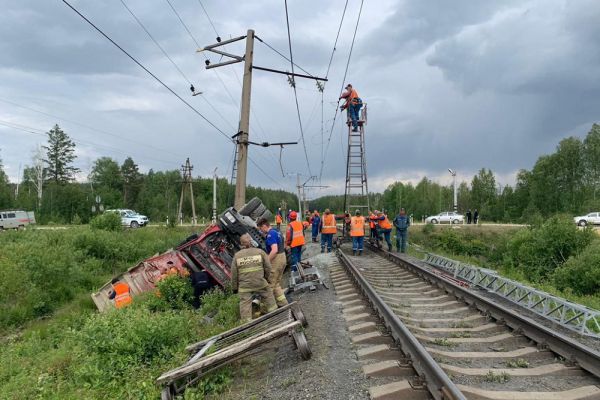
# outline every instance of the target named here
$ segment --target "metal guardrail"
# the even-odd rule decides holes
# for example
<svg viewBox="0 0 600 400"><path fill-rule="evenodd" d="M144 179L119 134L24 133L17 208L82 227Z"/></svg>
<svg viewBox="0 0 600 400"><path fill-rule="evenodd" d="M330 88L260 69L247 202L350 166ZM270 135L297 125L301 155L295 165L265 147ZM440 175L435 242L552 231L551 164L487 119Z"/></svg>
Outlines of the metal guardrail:
<svg viewBox="0 0 600 400"><path fill-rule="evenodd" d="M454 278L464 280L485 290L494 293L555 323L584 335L600 338L600 311L595 310L569 301L500 276L495 271L467 264L431 253L426 253L424 260L427 264L442 270L454 276Z"/></svg>
<svg viewBox="0 0 600 400"><path fill-rule="evenodd" d="M413 367L424 381L427 389L436 400L466 400L465 397L438 364L393 311L377 293L376 291L357 269L346 255L339 250L337 253L339 257L370 302L384 321L395 341L400 344L403 353L410 358Z"/></svg>

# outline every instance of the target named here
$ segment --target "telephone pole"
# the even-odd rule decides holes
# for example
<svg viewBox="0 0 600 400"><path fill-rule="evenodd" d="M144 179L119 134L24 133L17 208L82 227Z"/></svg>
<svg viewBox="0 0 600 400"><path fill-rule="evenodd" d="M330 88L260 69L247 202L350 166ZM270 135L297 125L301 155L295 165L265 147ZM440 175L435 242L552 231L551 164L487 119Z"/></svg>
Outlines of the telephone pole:
<svg viewBox="0 0 600 400"><path fill-rule="evenodd" d="M179 203L177 217L182 225L183 223L183 204L185 193L186 186L190 187L189 188L192 210L192 225L196 226L197 220L195 210L195 204L193 191L192 172L194 166L190 165L189 158L187 158L185 164L181 166L182 176L182 185Z"/></svg>
<svg viewBox="0 0 600 400"><path fill-rule="evenodd" d="M237 168L234 207L238 210L242 208L245 202L247 175L248 145L253 143L249 142L249 132L252 74L252 70L255 69L297 77L295 76L322 81L327 81L327 78L320 78L310 75L297 74L253 65L253 61L254 39L262 40L256 36L253 29L248 29L246 36L242 36L223 41L217 37L217 43L209 45L197 50L196 52L209 51L230 59L216 64L211 64L210 60L206 59L206 69L214 68L237 63L244 61L244 70L243 79L239 129L238 133L234 135L237 145ZM244 56L239 56L220 50L216 48L244 39L246 40L245 52ZM260 144L265 148L264 144Z"/></svg>
<svg viewBox="0 0 600 400"><path fill-rule="evenodd" d="M217 169L216 167L213 173L213 206L212 223L216 225L217 215L217 175L216 173Z"/></svg>

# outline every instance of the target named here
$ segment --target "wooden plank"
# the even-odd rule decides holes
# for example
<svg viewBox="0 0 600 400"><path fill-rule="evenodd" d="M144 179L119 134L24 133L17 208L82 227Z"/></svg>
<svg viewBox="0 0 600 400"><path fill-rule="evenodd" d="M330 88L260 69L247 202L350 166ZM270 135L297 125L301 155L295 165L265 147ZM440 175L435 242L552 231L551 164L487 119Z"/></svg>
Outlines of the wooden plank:
<svg viewBox="0 0 600 400"><path fill-rule="evenodd" d="M257 325L262 322L271 318L291 308L297 302L292 302L287 305L267 314L249 322L243 325L237 327L230 330L214 336L193 344L187 346L186 349L189 352L193 352L204 345L208 342L213 339L220 340L252 327Z"/></svg>
<svg viewBox="0 0 600 400"><path fill-rule="evenodd" d="M198 373L198 371L213 364L238 355L246 351L257 348L257 346L270 341L284 335L287 335L290 330L297 329L302 325L299 321L293 321L272 331L266 332L256 337L245 340L234 345L227 349L218 352L201 359L193 364L185 365L181 367L167 372L162 375L156 380L157 384L165 384L194 373Z"/></svg>

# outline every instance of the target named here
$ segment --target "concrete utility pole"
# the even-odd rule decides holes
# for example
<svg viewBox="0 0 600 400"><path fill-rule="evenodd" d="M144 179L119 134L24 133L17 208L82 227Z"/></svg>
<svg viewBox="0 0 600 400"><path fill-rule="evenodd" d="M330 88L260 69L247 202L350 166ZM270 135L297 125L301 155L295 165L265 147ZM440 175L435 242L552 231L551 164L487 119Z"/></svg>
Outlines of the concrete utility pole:
<svg viewBox="0 0 600 400"><path fill-rule="evenodd" d="M244 61L244 68L240 116L239 131L235 136L237 144L237 169L234 207L239 210L245 203L247 175L248 144L258 144L249 142L249 128L252 78L252 70L255 69L287 75L289 77L300 77L323 81L327 81L327 78L320 78L310 75L305 75L261 67L253 65L253 59L254 39L262 40L256 36L254 30L248 29L246 36L242 36L223 41L218 36L216 44L209 45L197 50L196 52L209 51L230 59L216 64L211 64L208 58L205 62L207 69L215 68ZM215 48L245 39L246 38L245 56L238 56ZM267 147L273 144L263 143L259 146Z"/></svg>
<svg viewBox="0 0 600 400"><path fill-rule="evenodd" d="M456 171L453 170L449 168L448 169L453 178L453 208L454 212L457 212L457 195L456 176Z"/></svg>
<svg viewBox="0 0 600 400"><path fill-rule="evenodd" d="M185 192L186 185L188 185L190 193L192 209L192 224L194 227L197 223L197 219L195 211L195 201L193 191L193 184L192 174L193 166L191 165L187 157L185 165L181 165L182 177L182 186L177 216L181 225L183 224L183 203Z"/></svg>
<svg viewBox="0 0 600 400"><path fill-rule="evenodd" d="M297 173L297 187L298 205L298 212L300 215L301 217L302 213L302 203L301 190L302 186L300 184L300 175L301 174Z"/></svg>
<svg viewBox="0 0 600 400"><path fill-rule="evenodd" d="M216 223L217 215L217 175L216 173L217 169L216 167L213 173L213 206L212 223L214 224Z"/></svg>

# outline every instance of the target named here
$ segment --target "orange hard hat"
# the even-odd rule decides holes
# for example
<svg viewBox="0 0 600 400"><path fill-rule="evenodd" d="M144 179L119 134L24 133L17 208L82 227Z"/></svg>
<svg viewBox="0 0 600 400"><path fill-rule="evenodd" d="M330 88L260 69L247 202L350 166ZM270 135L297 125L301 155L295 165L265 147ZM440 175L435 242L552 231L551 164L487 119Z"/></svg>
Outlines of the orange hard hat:
<svg viewBox="0 0 600 400"><path fill-rule="evenodd" d="M295 211L291 211L289 217L290 215L290 219L296 219L297 217L297 213Z"/></svg>

